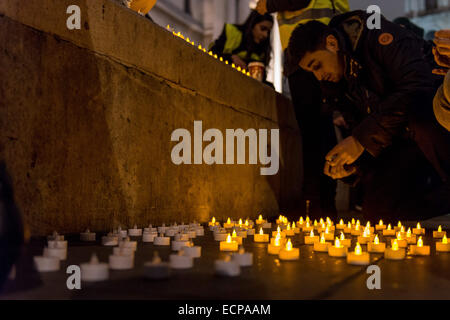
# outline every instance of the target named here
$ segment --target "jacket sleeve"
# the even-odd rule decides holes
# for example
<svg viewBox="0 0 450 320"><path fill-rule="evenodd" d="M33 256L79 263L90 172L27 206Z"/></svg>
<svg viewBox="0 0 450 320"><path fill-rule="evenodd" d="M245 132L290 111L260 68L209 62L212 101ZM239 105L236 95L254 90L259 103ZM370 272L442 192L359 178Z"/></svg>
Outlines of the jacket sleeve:
<svg viewBox="0 0 450 320"><path fill-rule="evenodd" d="M302 9L308 6L312 0L267 0L267 9L269 13L284 11L294 11Z"/></svg>
<svg viewBox="0 0 450 320"><path fill-rule="evenodd" d="M223 30L220 36L214 42L209 45L209 51L211 51L215 54L222 57L225 60L227 60L231 62L231 54L224 54L224 50L227 39L226 32L226 27L224 26Z"/></svg>
<svg viewBox="0 0 450 320"><path fill-rule="evenodd" d="M430 66L423 56L422 49L423 40L410 36L398 36L393 31L394 40L389 44L380 44L380 37L384 31L378 30L373 30L368 33L366 41L368 41L368 52L372 53L372 58L379 67L383 75L382 81L390 87L389 92L377 102L377 106L368 106L372 111L358 126L353 129L352 134L370 154L376 157L380 152L391 144L394 137L402 133L407 129L408 118L409 112L420 112L431 107L432 98L434 93L434 84Z"/></svg>

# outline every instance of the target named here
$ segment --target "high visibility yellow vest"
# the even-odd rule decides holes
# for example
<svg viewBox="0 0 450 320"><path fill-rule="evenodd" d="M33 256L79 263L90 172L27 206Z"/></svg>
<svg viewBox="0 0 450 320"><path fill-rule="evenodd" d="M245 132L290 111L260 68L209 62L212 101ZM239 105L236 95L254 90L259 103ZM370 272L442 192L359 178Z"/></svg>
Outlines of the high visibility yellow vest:
<svg viewBox="0 0 450 320"><path fill-rule="evenodd" d="M223 54L232 54L234 50L238 48L241 44L243 35L241 31L233 24L225 24L226 39L227 39L225 44ZM259 55L253 52L250 57L251 60L255 61L264 62L264 55ZM236 53L237 52L233 53L239 56L243 60L247 58L247 51L243 50Z"/></svg>
<svg viewBox="0 0 450 320"><path fill-rule="evenodd" d="M348 0L311 0L310 4L305 8L300 10L280 12L277 15L281 42L283 50L287 48L290 36L297 25L307 23L308 21L315 20L328 25L332 18L336 15L350 11Z"/></svg>

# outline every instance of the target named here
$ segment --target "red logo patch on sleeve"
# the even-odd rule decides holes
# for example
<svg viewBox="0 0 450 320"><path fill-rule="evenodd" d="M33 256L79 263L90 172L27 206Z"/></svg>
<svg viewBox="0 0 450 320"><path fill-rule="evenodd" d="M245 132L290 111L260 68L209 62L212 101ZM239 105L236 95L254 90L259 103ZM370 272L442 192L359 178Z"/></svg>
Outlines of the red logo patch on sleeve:
<svg viewBox="0 0 450 320"><path fill-rule="evenodd" d="M389 33L383 33L379 36L378 40L380 44L386 46L392 43L394 39L393 35Z"/></svg>

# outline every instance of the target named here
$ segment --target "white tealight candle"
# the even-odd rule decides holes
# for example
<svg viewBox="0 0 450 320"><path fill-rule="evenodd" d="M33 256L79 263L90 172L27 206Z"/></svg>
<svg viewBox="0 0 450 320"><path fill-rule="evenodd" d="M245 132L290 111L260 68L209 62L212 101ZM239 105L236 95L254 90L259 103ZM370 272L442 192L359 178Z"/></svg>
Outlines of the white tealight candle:
<svg viewBox="0 0 450 320"><path fill-rule="evenodd" d="M325 241L325 238L323 232L322 234L319 241L318 242L314 242L313 246L313 250L317 252L328 252L328 249L330 245L330 243Z"/></svg>
<svg viewBox="0 0 450 320"><path fill-rule="evenodd" d="M133 228L128 230L128 235L131 236L140 236L138 237L142 236L142 229L138 229L136 225L135 224Z"/></svg>
<svg viewBox="0 0 450 320"><path fill-rule="evenodd" d="M63 240L49 240L48 242L48 246L49 248L60 249L67 249L67 241Z"/></svg>
<svg viewBox="0 0 450 320"><path fill-rule="evenodd" d="M215 233L214 234L214 240L217 241L225 241L227 237L227 233L219 232Z"/></svg>
<svg viewBox="0 0 450 320"><path fill-rule="evenodd" d="M268 253L274 255L278 255L282 247L282 241L279 235L274 238L271 239L271 243L268 244Z"/></svg>
<svg viewBox="0 0 450 320"><path fill-rule="evenodd" d="M413 234L416 235L425 235L425 229L420 227L422 226L420 224L418 221L416 229L415 227L414 229L413 227Z"/></svg>
<svg viewBox="0 0 450 320"><path fill-rule="evenodd" d="M397 241L397 239L393 239L392 247L390 248L386 248L384 255L384 258L390 260L400 260L405 259L406 255L406 250L403 248L399 248Z"/></svg>
<svg viewBox="0 0 450 320"><path fill-rule="evenodd" d="M450 242L449 244L446 235L444 235L441 242L436 242L436 251L439 252L450 252Z"/></svg>
<svg viewBox="0 0 450 320"><path fill-rule="evenodd" d="M374 239L374 236L370 234L370 229L366 227L362 235L357 237L357 242L361 244L366 244Z"/></svg>
<svg viewBox="0 0 450 320"><path fill-rule="evenodd" d="M376 235L373 241L374 242L368 242L367 244L368 252L371 253L381 253L385 252L386 246L386 244L384 243L380 243L379 240L378 235Z"/></svg>
<svg viewBox="0 0 450 320"><path fill-rule="evenodd" d="M339 239L342 246L347 247L347 248L351 246L351 239L346 239L344 234L341 230L340 239Z"/></svg>
<svg viewBox="0 0 450 320"><path fill-rule="evenodd" d="M245 267L252 266L253 264L253 255L252 253L244 252L246 251L242 248L240 248L238 253L233 253L232 258L236 263L238 263L240 267Z"/></svg>
<svg viewBox="0 0 450 320"><path fill-rule="evenodd" d="M110 255L109 258L109 265L110 269L115 270L125 270L132 269L134 266L134 255Z"/></svg>
<svg viewBox="0 0 450 320"><path fill-rule="evenodd" d="M137 250L137 242L135 241L130 241L129 237L128 237L123 240L124 241L119 241L119 248L129 248L135 251Z"/></svg>
<svg viewBox="0 0 450 320"><path fill-rule="evenodd" d="M128 236L127 231L128 230L123 230L122 231L121 226L119 226L118 231L119 236L123 238L124 238Z"/></svg>
<svg viewBox="0 0 450 320"><path fill-rule="evenodd" d="M256 221L256 225L260 225L268 221L264 219L263 219L262 215L259 215L258 219Z"/></svg>
<svg viewBox="0 0 450 320"><path fill-rule="evenodd" d="M102 245L107 246L117 246L118 244L118 237L111 234L110 232L107 236L103 236L102 239Z"/></svg>
<svg viewBox="0 0 450 320"><path fill-rule="evenodd" d="M228 234L227 237L226 241L221 241L220 244L220 251L237 251L238 249L238 244L237 242L232 240L232 238L230 234Z"/></svg>
<svg viewBox="0 0 450 320"><path fill-rule="evenodd" d="M411 254L414 255L418 255L425 256L430 255L430 246L423 245L423 243L422 236L419 236L419 238L417 242L417 245L412 245L410 246Z"/></svg>
<svg viewBox="0 0 450 320"><path fill-rule="evenodd" d="M280 260L288 261L297 260L299 259L299 249L297 248L293 248L292 245L290 238L287 242L285 247L279 251L279 256Z"/></svg>
<svg viewBox="0 0 450 320"><path fill-rule="evenodd" d="M179 241L189 241L190 239L189 234L187 233L179 233L174 236L174 240Z"/></svg>
<svg viewBox="0 0 450 320"><path fill-rule="evenodd" d="M295 234L294 230L291 228L291 224L289 222L285 230L283 231L286 235L287 236L294 236Z"/></svg>
<svg viewBox="0 0 450 320"><path fill-rule="evenodd" d="M96 255L94 253L88 263L84 263L80 265L81 273L81 281L91 282L102 281L109 279L109 271L107 263L100 263Z"/></svg>
<svg viewBox="0 0 450 320"><path fill-rule="evenodd" d="M204 236L204 228L200 226L199 228L198 226L195 230L197 238L199 236Z"/></svg>
<svg viewBox="0 0 450 320"><path fill-rule="evenodd" d="M118 247L114 247L113 250L113 255L130 255L134 256L134 253L136 251L132 248Z"/></svg>
<svg viewBox="0 0 450 320"><path fill-rule="evenodd" d="M346 257L347 253L347 247L343 246L340 242L339 238L336 237L334 246L329 246L328 248L328 252L329 256L334 257Z"/></svg>
<svg viewBox="0 0 450 320"><path fill-rule="evenodd" d="M46 257L53 257L57 258L61 260L66 260L67 258L67 249L59 248L51 248L45 247L43 252L43 256Z"/></svg>
<svg viewBox="0 0 450 320"><path fill-rule="evenodd" d="M239 264L235 261L231 260L229 256L227 256L225 260L216 260L215 263L215 271L217 275L221 276L225 276L232 277L240 275L240 268Z"/></svg>
<svg viewBox="0 0 450 320"><path fill-rule="evenodd" d="M189 241L179 241L176 240L172 241L172 250L174 251L178 251L189 244Z"/></svg>
<svg viewBox="0 0 450 320"><path fill-rule="evenodd" d="M96 233L90 232L90 230L88 229L84 232L80 233L80 240L83 241L89 242L97 240L96 239Z"/></svg>
<svg viewBox="0 0 450 320"><path fill-rule="evenodd" d="M400 232L399 233L398 231L397 236L395 239L391 239L391 246L393 246L394 241L396 241L398 245L399 248L406 248L408 243L407 244L407 240L402 238Z"/></svg>
<svg viewBox="0 0 450 320"><path fill-rule="evenodd" d="M387 228L386 225L384 225L382 220L380 220L378 224L375 226L375 230L377 231L386 229Z"/></svg>
<svg viewBox="0 0 450 320"><path fill-rule="evenodd" d="M390 224L388 224L387 228L383 230L383 236L395 236L396 234L395 230L392 229Z"/></svg>
<svg viewBox="0 0 450 320"><path fill-rule="evenodd" d="M446 231L443 231L441 225L439 225L437 231L433 231L433 238L443 238L445 234L446 237Z"/></svg>
<svg viewBox="0 0 450 320"><path fill-rule="evenodd" d="M174 228L169 228L171 229L166 229L164 235L167 237L174 237L178 232L178 230Z"/></svg>
<svg viewBox="0 0 450 320"><path fill-rule="evenodd" d="M157 234L148 232L149 233L145 232L144 232L142 237L142 241L145 242L153 242L155 237L157 236Z"/></svg>
<svg viewBox="0 0 450 320"><path fill-rule="evenodd" d="M312 229L309 235L304 237L305 244L309 244L310 245L316 243L314 242L319 242L319 236L315 236L313 231Z"/></svg>
<svg viewBox="0 0 450 320"><path fill-rule="evenodd" d="M192 268L193 266L193 258L187 255L185 255L183 250L179 250L178 254L171 254L170 256L169 263L171 268L176 269L185 269Z"/></svg>
<svg viewBox="0 0 450 320"><path fill-rule="evenodd" d="M183 247L182 249L184 252L184 254L193 258L200 258L201 256L201 246L194 246L193 243L189 243L188 246Z"/></svg>
<svg viewBox="0 0 450 320"><path fill-rule="evenodd" d="M152 261L144 263L144 277L150 279L154 280L155 279L165 279L169 277L170 273L169 264L167 263L162 262L157 251L155 251L154 254Z"/></svg>
<svg viewBox="0 0 450 320"><path fill-rule="evenodd" d="M269 242L269 234L265 234L263 233L263 229L261 228L258 234L254 234L254 242Z"/></svg>
<svg viewBox="0 0 450 320"><path fill-rule="evenodd" d="M160 235L154 238L153 244L159 246L169 246L170 244L170 237L164 237L161 233Z"/></svg>
<svg viewBox="0 0 450 320"><path fill-rule="evenodd" d="M37 271L42 272L49 272L58 271L60 268L60 259L56 257L36 256L35 255L34 260L34 261Z"/></svg>
<svg viewBox="0 0 450 320"><path fill-rule="evenodd" d="M349 252L347 255L347 262L348 264L357 265L368 265L370 262L370 256L368 252L363 252L359 243L356 243L355 250L354 252Z"/></svg>

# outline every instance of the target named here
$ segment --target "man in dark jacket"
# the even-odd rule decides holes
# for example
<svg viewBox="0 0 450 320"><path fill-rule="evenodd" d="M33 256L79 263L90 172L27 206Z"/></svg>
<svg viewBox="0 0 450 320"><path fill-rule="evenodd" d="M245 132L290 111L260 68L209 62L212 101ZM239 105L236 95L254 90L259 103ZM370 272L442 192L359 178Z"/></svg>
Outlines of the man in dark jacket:
<svg viewBox="0 0 450 320"><path fill-rule="evenodd" d="M433 114L432 101L439 82L432 73L433 61L428 59L431 49L426 42L409 31L382 18L381 29L367 29L368 15L360 10L334 17L329 26L314 21L296 28L291 37L288 50L291 63L314 74L317 79L331 88L329 96L335 108L341 112L351 129L351 135L336 146L327 154L324 173L335 179L345 178L358 172L365 191L363 209L369 218L396 216L410 218L416 213L420 217L450 212L450 134L438 124ZM424 212L419 209L429 209Z"/></svg>

